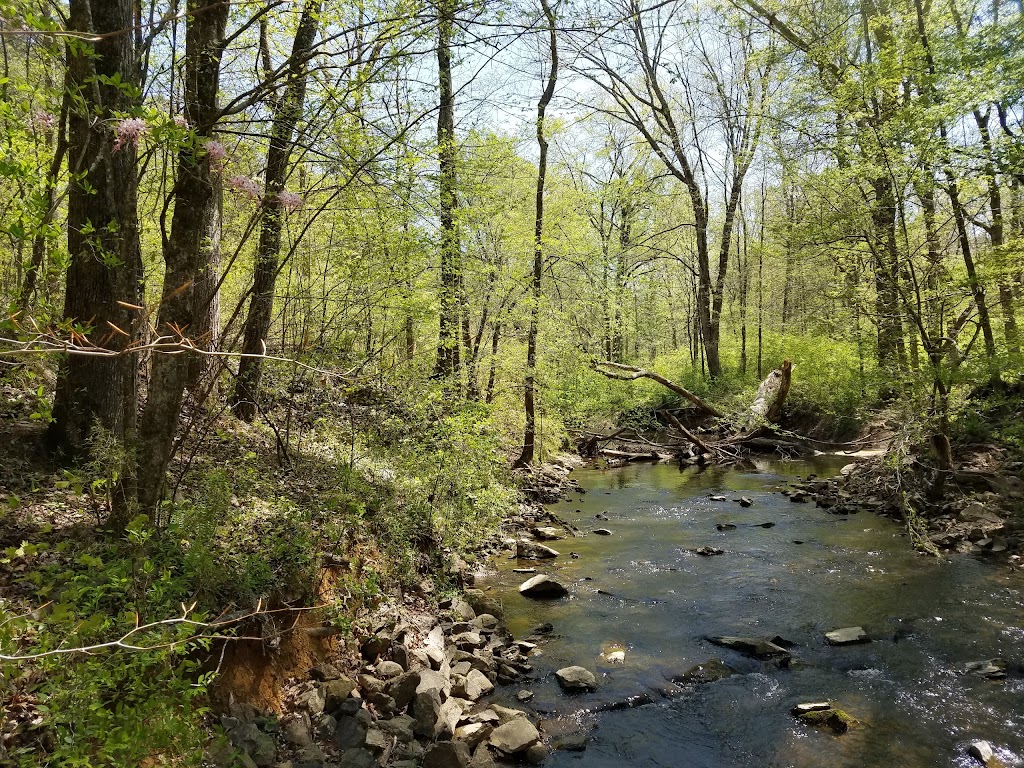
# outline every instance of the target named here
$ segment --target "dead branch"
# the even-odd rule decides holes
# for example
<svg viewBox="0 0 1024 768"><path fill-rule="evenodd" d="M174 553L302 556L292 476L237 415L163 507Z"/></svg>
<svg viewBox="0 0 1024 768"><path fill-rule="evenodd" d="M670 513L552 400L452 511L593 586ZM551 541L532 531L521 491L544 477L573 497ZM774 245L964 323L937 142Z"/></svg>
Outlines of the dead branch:
<svg viewBox="0 0 1024 768"><path fill-rule="evenodd" d="M698 447L705 453L717 453L717 450L709 446L689 430L668 410L659 411L664 414L678 431L687 439Z"/></svg>
<svg viewBox="0 0 1024 768"><path fill-rule="evenodd" d="M642 378L647 378L656 382L688 400L703 412L716 417L723 418L724 414L713 406L706 403L695 394L655 372L634 366L630 366L609 361L601 361L593 360L591 366L595 371L611 379L624 380L636 380Z"/></svg>
<svg viewBox="0 0 1024 768"><path fill-rule="evenodd" d="M0 661L28 661L57 655L82 654L90 655L98 651L117 648L134 651L148 651L179 646L199 639L222 640L264 640L263 636L255 637L219 634L218 630L229 628L255 617L285 612L289 613L314 610L325 607L324 605L266 610L261 600L253 610L240 614L227 615L206 623L188 618L196 606L182 606L182 616L161 620L139 625L115 640L84 646L60 648L31 654L19 655L0 654ZM128 640L145 632L173 626L184 626L198 630L185 637L180 637L170 641L165 640L152 645L139 645Z"/></svg>

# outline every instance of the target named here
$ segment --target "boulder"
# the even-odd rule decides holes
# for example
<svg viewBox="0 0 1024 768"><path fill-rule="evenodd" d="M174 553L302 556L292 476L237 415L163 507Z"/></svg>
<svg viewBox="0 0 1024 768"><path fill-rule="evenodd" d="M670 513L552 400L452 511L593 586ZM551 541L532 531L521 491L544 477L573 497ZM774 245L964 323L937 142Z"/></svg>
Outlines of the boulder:
<svg viewBox="0 0 1024 768"><path fill-rule="evenodd" d="M994 764L994 751L990 743L986 741L980 740L971 743L968 747L968 754L986 766Z"/></svg>
<svg viewBox="0 0 1024 768"><path fill-rule="evenodd" d="M959 513L959 519L967 523L978 524L986 528L997 528L1003 526L1005 522L1000 516L990 510L983 504L976 502L971 504Z"/></svg>
<svg viewBox="0 0 1024 768"><path fill-rule="evenodd" d="M865 643L870 642L870 639L862 627L847 627L824 633L827 644L838 646Z"/></svg>
<svg viewBox="0 0 1024 768"><path fill-rule="evenodd" d="M858 724L857 720L842 710L833 708L807 711L795 716L802 722L813 727L829 729L837 735L845 733L852 727Z"/></svg>
<svg viewBox="0 0 1024 768"><path fill-rule="evenodd" d="M496 629L499 624L499 620L494 616L490 614L480 614L472 622L473 626L480 630L489 631Z"/></svg>
<svg viewBox="0 0 1024 768"><path fill-rule="evenodd" d="M384 753L391 746L392 738L378 727L372 727L368 729L365 748L379 755ZM387 722L385 719L380 722Z"/></svg>
<svg viewBox="0 0 1024 768"><path fill-rule="evenodd" d="M970 663L966 665L965 671L974 674L990 679L999 680L1006 678L1006 661L1000 658L985 660Z"/></svg>
<svg viewBox="0 0 1024 768"><path fill-rule="evenodd" d="M464 596L466 600L472 607L478 616L483 613L491 614L500 620L505 615L500 601L496 598L479 589L468 589L464 591Z"/></svg>
<svg viewBox="0 0 1024 768"><path fill-rule="evenodd" d="M557 557L561 554L556 550L540 543L523 540L518 540L516 546L516 557L519 559L549 559Z"/></svg>
<svg viewBox="0 0 1024 768"><path fill-rule="evenodd" d="M315 731L317 739L324 741L328 741L332 739L337 727L337 721L335 717L326 714L320 716L316 721L316 726Z"/></svg>
<svg viewBox="0 0 1024 768"><path fill-rule="evenodd" d="M392 659L404 670L408 670L410 667L410 655L408 647L402 643L393 643L392 648Z"/></svg>
<svg viewBox="0 0 1024 768"><path fill-rule="evenodd" d="M368 730L371 723L371 717L365 709L360 709L353 715L344 715L339 717L333 740L342 751L353 748L361 748L365 743Z"/></svg>
<svg viewBox="0 0 1024 768"><path fill-rule="evenodd" d="M341 671L334 666L328 663L322 663L312 668L309 673L311 678L317 681L324 682L337 679L342 677Z"/></svg>
<svg viewBox="0 0 1024 768"><path fill-rule="evenodd" d="M525 762L531 765L540 765L544 763L548 756L548 749L543 743L539 742L530 746L522 753Z"/></svg>
<svg viewBox="0 0 1024 768"><path fill-rule="evenodd" d="M380 720L376 724L380 731L389 737L396 739L399 743L406 744L415 739L414 728L415 721L411 716L402 714L387 720Z"/></svg>
<svg viewBox="0 0 1024 768"><path fill-rule="evenodd" d="M561 597L568 594L568 589L559 582L550 576L543 574L538 575L526 581L519 587L519 591L522 595L533 598L552 598Z"/></svg>
<svg viewBox="0 0 1024 768"><path fill-rule="evenodd" d="M729 677L739 673L734 669L725 664L720 659L712 659L693 667L680 674L669 676L673 682L689 684L708 683Z"/></svg>
<svg viewBox="0 0 1024 768"><path fill-rule="evenodd" d="M371 752L365 749L359 748L352 748L345 751L341 756L341 764L347 768L378 768L378 761L376 756Z"/></svg>
<svg viewBox="0 0 1024 768"><path fill-rule="evenodd" d="M470 621L476 616L476 612L469 602L462 600L458 600L453 603L451 610L454 615L458 618L465 621Z"/></svg>
<svg viewBox="0 0 1024 768"><path fill-rule="evenodd" d="M526 717L522 716L513 718L493 730L487 742L506 755L511 755L523 752L539 741L540 737L538 730Z"/></svg>
<svg viewBox="0 0 1024 768"><path fill-rule="evenodd" d="M441 715L441 709L443 704L440 689L430 688L415 693L412 703L412 713L415 719L414 728L414 733L425 738L432 739L436 736Z"/></svg>
<svg viewBox="0 0 1024 768"><path fill-rule="evenodd" d="M698 548L694 550L695 553L702 556L712 556L719 555L723 554L723 550L715 547L709 546L704 546Z"/></svg>
<svg viewBox="0 0 1024 768"><path fill-rule="evenodd" d="M547 526L549 527L534 527L531 531L536 538L543 541L548 540L556 540L564 538L564 532L559 528Z"/></svg>
<svg viewBox="0 0 1024 768"><path fill-rule="evenodd" d="M496 764L486 743L481 743L474 751L471 759L470 768L496 768Z"/></svg>
<svg viewBox="0 0 1024 768"><path fill-rule="evenodd" d="M316 718L325 712L326 706L326 684L320 683L315 685L301 697L301 701L302 705L312 718Z"/></svg>
<svg viewBox="0 0 1024 768"><path fill-rule="evenodd" d="M315 743L311 726L308 717L304 716L287 721L282 729L285 739L296 751L301 759L307 761L321 761L325 759L325 755Z"/></svg>
<svg viewBox="0 0 1024 768"><path fill-rule="evenodd" d="M526 714L521 710L516 709L494 704L489 709L502 725L513 720L518 719L526 718ZM485 721L487 709L479 715L479 721Z"/></svg>
<svg viewBox="0 0 1024 768"><path fill-rule="evenodd" d="M472 703L462 698L450 697L442 703L438 716L435 732L435 737L441 737L445 739L451 739L463 714Z"/></svg>
<svg viewBox="0 0 1024 768"><path fill-rule="evenodd" d="M479 744L488 738L493 730L494 726L487 723L467 723L457 728L454 735L455 739L466 743L470 748L474 748Z"/></svg>
<svg viewBox="0 0 1024 768"><path fill-rule="evenodd" d="M360 648L362 658L371 663L375 661L390 648L391 642L391 638L383 633L378 633L365 640Z"/></svg>
<svg viewBox="0 0 1024 768"><path fill-rule="evenodd" d="M789 658L791 654L786 649L762 638L725 636L716 636L706 638L711 643L722 647L726 647L746 655L759 659L766 659Z"/></svg>
<svg viewBox="0 0 1024 768"><path fill-rule="evenodd" d="M390 680L385 687L385 691L395 702L396 708L400 710L405 709L412 700L420 683L421 677L420 672L416 671L411 671L402 674Z"/></svg>
<svg viewBox="0 0 1024 768"><path fill-rule="evenodd" d="M324 684L325 704L324 711L330 715L337 711L345 700L349 698L352 692L356 687L356 682L346 677L341 677L328 681Z"/></svg>
<svg viewBox="0 0 1024 768"><path fill-rule="evenodd" d="M544 739L554 750L578 752L585 750L590 738L590 730L573 717L561 717L542 721L538 727L544 735Z"/></svg>
<svg viewBox="0 0 1024 768"><path fill-rule="evenodd" d="M826 711L832 708L831 704L828 702L811 702L798 704L791 710L791 714L797 717L804 715L810 712Z"/></svg>
<svg viewBox="0 0 1024 768"><path fill-rule="evenodd" d="M402 674L404 670L402 666L394 661L382 661L376 667L375 676L382 680L389 680Z"/></svg>
<svg viewBox="0 0 1024 768"><path fill-rule="evenodd" d="M593 673L586 669L580 666L572 666L560 669L555 674L557 680L562 689L568 692L593 691L597 689L597 680Z"/></svg>
<svg viewBox="0 0 1024 768"><path fill-rule="evenodd" d="M276 757L276 745L273 737L261 731L254 722L239 722L236 726L228 731L228 736L233 746L243 751L258 768L264 768L273 764Z"/></svg>
<svg viewBox="0 0 1024 768"><path fill-rule="evenodd" d="M612 535L612 531L606 528L599 528L592 531L595 535L608 536Z"/></svg>
<svg viewBox="0 0 1024 768"><path fill-rule="evenodd" d="M487 642L481 635L475 632L466 631L453 636L451 640L457 649L464 651L471 651L481 647Z"/></svg>
<svg viewBox="0 0 1024 768"><path fill-rule="evenodd" d="M461 683L457 684L453 684L452 690L454 695L471 701L475 701L494 690L494 685L483 673L476 669L470 669Z"/></svg>
<svg viewBox="0 0 1024 768"><path fill-rule="evenodd" d="M457 741L442 741L430 745L425 751L422 764L424 768L469 768L471 757L470 748L464 743Z"/></svg>

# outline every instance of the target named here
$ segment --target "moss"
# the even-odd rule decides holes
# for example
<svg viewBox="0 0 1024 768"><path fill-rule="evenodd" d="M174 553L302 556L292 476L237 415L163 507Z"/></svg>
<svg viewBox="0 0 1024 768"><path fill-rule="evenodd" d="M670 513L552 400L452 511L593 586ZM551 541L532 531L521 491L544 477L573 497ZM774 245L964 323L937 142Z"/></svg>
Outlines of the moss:
<svg viewBox="0 0 1024 768"><path fill-rule="evenodd" d="M841 734L860 724L856 719L841 709L828 709L804 713L798 716L801 721L811 726L830 729L837 734Z"/></svg>

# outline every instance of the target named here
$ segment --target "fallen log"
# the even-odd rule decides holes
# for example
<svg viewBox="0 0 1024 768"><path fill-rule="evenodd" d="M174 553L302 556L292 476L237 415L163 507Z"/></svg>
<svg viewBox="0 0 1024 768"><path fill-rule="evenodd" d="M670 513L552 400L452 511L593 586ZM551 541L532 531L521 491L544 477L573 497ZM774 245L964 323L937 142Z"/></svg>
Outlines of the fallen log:
<svg viewBox="0 0 1024 768"><path fill-rule="evenodd" d="M657 461L674 458L672 454L664 454L654 451L643 453L638 453L609 449L601 449L600 454L607 457L621 459L628 462L637 461Z"/></svg>
<svg viewBox="0 0 1024 768"><path fill-rule="evenodd" d="M704 455L733 457L735 453L731 448L743 446L765 450L800 451L808 447L799 443L771 437L771 425L779 422L791 386L793 365L790 360L784 360L781 366L771 372L758 388L755 399L745 415L740 415L730 437L714 441L699 436L682 424L678 418L665 408L659 411L682 437L701 451ZM659 383L693 403L704 413L724 418L721 412L684 388L660 375L642 368L606 361L592 361L593 370L609 378L623 380L650 379ZM600 450L601 454L625 460L639 460L642 455L650 458L652 454L632 454L627 452ZM626 430L621 429L609 437L591 437L587 446L593 450L602 442L611 442ZM672 446L655 445L660 448L672 450Z"/></svg>

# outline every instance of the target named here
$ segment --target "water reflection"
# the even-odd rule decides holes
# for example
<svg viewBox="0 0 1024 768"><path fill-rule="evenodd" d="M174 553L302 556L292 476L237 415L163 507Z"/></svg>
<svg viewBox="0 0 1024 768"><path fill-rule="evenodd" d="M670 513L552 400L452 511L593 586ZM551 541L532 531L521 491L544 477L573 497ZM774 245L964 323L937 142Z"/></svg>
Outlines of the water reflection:
<svg viewBox="0 0 1024 768"><path fill-rule="evenodd" d="M528 685L537 695L530 705L547 717L570 715L643 692L653 695L653 705L589 716L596 726L586 752L555 754L553 766L788 766L903 766L972 765L964 750L971 739L985 738L997 746L1006 765L1020 764L1015 755L1024 754L1024 686L1019 678L1023 647L1020 576L972 557L937 561L912 554L898 525L871 515L835 516L770 491L797 475L832 474L849 459L823 456L814 462L765 462L739 469L637 465L577 473L588 494L555 506L557 513L586 531L607 526L612 536L588 535L555 545L566 556L539 570L556 574L572 588L568 600L539 603L518 596L512 562L503 561L492 583L502 593L511 630L519 637L541 622L553 622L556 631L534 663L539 677ZM707 644L703 637L722 634L781 636L796 643L792 669L779 669ZM865 724L840 737L806 729L788 714L796 702L831 699ZM742 674L664 697L668 677L718 656ZM550 673L566 664L582 664L599 674L600 691L571 699L560 693ZM996 657L1011 659L1011 679L1001 684L963 673L967 662ZM851 647L827 647L822 633L843 626L863 626L875 642ZM693 552L704 545L724 550L722 556L702 557ZM624 651L622 663L607 663L609 649ZM755 501L749 509L732 501L741 493Z"/></svg>

